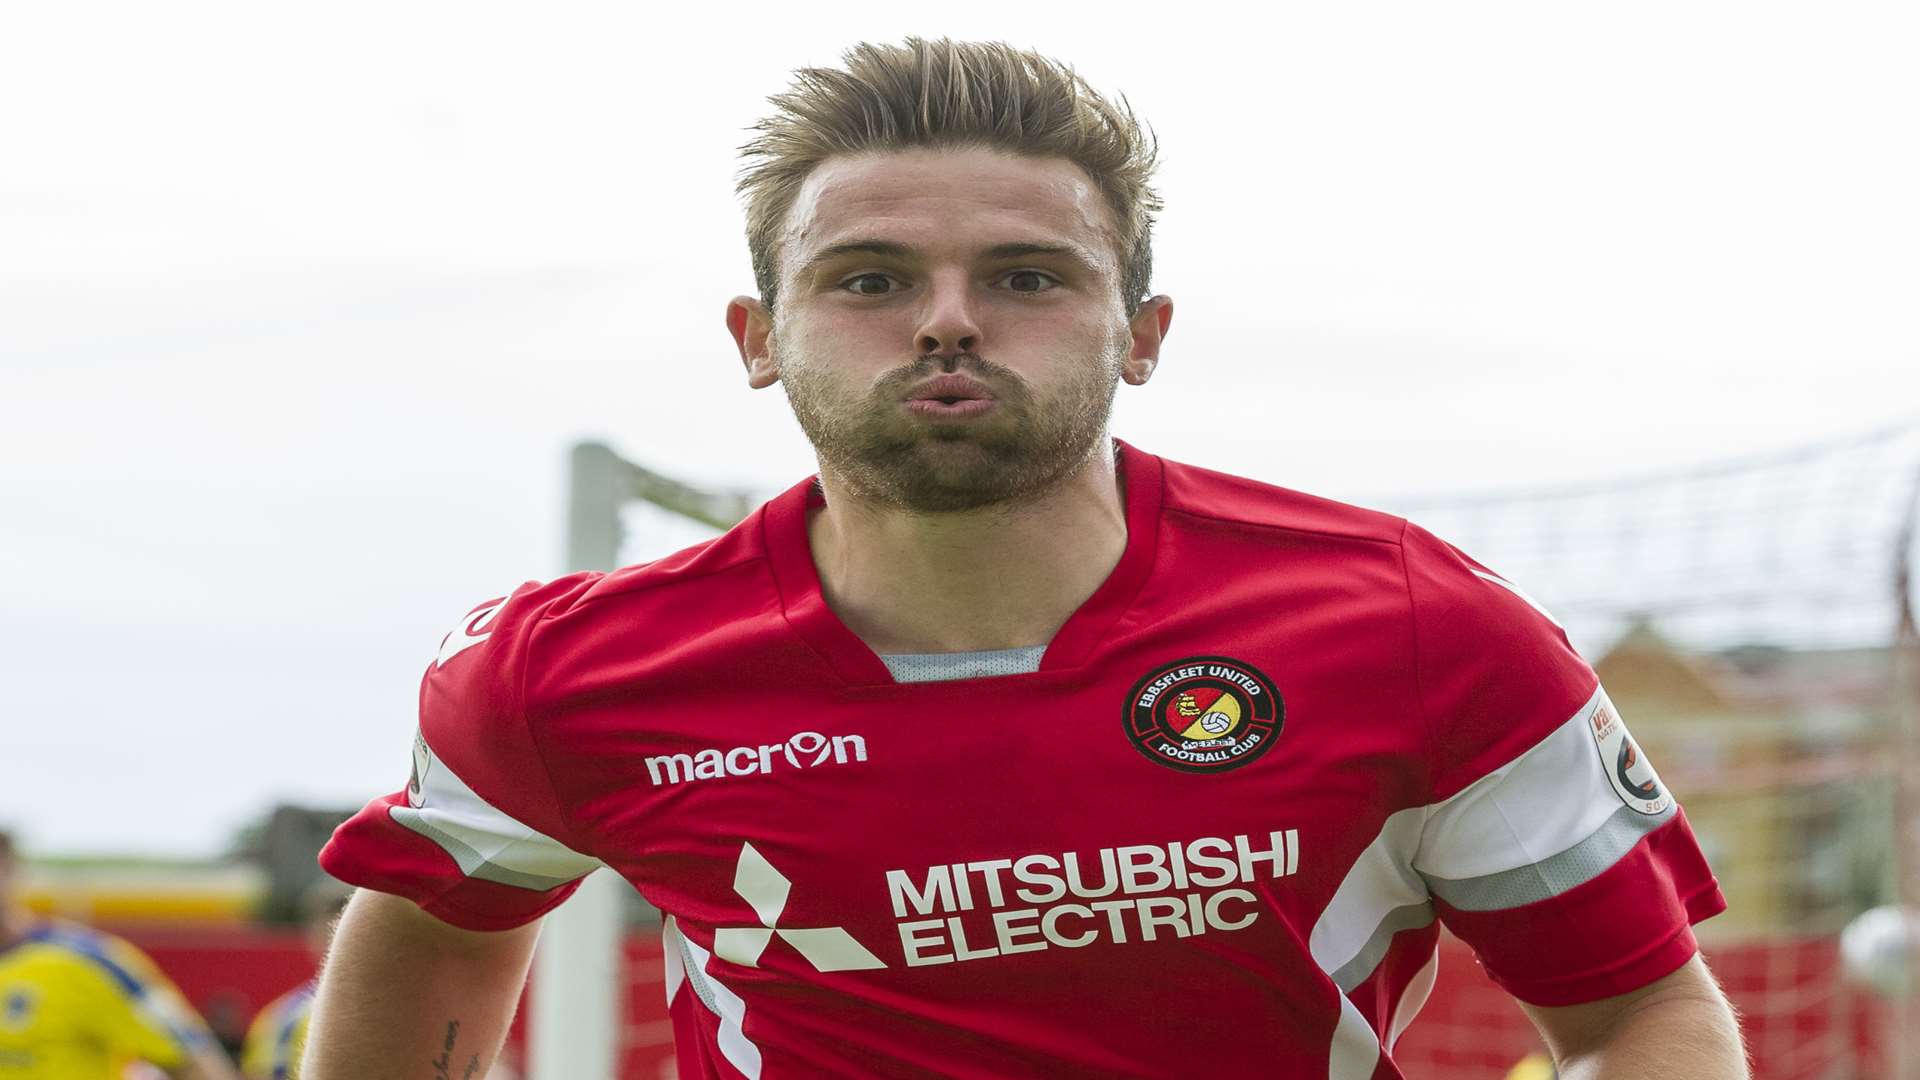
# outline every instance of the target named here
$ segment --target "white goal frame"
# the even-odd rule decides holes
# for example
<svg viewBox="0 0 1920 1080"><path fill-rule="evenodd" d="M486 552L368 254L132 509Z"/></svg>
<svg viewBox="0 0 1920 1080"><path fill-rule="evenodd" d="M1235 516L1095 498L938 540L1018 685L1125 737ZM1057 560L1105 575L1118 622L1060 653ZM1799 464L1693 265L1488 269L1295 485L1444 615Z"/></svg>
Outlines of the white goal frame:
<svg viewBox="0 0 1920 1080"><path fill-rule="evenodd" d="M616 1080L623 1018L622 937L630 887L611 870L590 873L574 896L546 917L534 959L534 993L530 1004L528 1062L529 1080ZM723 531L744 518L756 502L744 493L707 491L676 481L623 458L603 442L585 441L573 445L569 457L569 502L567 514L566 572L616 569L624 537L620 511L631 502L645 502Z"/></svg>

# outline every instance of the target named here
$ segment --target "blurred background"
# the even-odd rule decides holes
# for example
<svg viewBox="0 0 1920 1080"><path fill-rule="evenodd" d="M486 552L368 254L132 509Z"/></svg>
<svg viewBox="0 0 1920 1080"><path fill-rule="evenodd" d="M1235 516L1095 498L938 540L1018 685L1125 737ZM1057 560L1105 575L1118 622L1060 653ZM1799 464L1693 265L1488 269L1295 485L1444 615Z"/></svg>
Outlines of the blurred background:
<svg viewBox="0 0 1920 1080"><path fill-rule="evenodd" d="M345 812L406 782L418 675L461 612L522 582L600 561L641 562L712 534L713 527L641 498L631 470L592 450L599 478L569 493L572 446L585 440L714 499L704 517L789 486L814 466L779 392L749 392L720 319L727 299L754 288L732 184L746 130L797 66L834 64L849 43L917 35L1003 40L1068 60L1098 88L1124 93L1163 148L1154 288L1177 302L1160 374L1119 397L1114 432L1150 452L1412 516L1524 586L1567 624L1692 818L1733 907L1699 929L1768 1078L1920 1077L1900 1017L1913 1008L1902 908L1916 881L1915 497L1920 494L1920 145L1911 136L1918 17L1909 5L1618 4L1600 8L1494 3L1066 8L984 2L938 16L856 6L648 10L620 3L333 5L326 9L186 0L165 6L79 2L12 12L0 40L0 821L21 847L27 906L104 926L143 947L232 1042L262 1006L312 973L298 924L318 879L312 853ZM1534 1045L1527 1022L1451 942L1436 997L1395 1054L1410 1077L1499 1077ZM667 1052L656 939L634 909L615 1039L624 1076L661 1076Z"/></svg>

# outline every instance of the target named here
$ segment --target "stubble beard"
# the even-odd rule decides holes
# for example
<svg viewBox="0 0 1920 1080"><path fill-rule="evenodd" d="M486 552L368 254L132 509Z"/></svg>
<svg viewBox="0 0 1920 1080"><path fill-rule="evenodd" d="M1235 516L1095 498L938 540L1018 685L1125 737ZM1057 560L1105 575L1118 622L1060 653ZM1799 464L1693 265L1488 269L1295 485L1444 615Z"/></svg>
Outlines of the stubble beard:
<svg viewBox="0 0 1920 1080"><path fill-rule="evenodd" d="M878 506L921 514L945 514L990 509L1015 509L1056 489L1090 460L1105 435L1122 363L1118 342L1060 362L1070 365L1073 377L1043 397L1012 370L971 354L948 360L924 356L885 375L861 395L842 388L826 365L776 349L783 384L793 411L826 470L830 470L856 498ZM910 387L932 375L953 370L973 376L990 387L998 402L989 416L963 421L930 421L907 413L900 403Z"/></svg>

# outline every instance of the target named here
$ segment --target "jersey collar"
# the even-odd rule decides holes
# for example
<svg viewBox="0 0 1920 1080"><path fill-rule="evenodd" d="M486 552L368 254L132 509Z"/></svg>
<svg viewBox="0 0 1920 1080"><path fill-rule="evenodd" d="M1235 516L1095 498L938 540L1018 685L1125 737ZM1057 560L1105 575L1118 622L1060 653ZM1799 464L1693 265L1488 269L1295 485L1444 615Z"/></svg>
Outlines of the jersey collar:
<svg viewBox="0 0 1920 1080"><path fill-rule="evenodd" d="M816 477L810 477L765 504L762 516L762 536L777 583L788 625L846 682L857 685L893 684L895 680L882 660L832 612L825 602L807 533L807 511L822 504ZM1133 601L1150 574L1157 546L1163 486L1163 460L1116 439L1126 504L1127 544L1118 563L1095 593L1068 619L1045 649L1038 674L1078 667L1084 663Z"/></svg>

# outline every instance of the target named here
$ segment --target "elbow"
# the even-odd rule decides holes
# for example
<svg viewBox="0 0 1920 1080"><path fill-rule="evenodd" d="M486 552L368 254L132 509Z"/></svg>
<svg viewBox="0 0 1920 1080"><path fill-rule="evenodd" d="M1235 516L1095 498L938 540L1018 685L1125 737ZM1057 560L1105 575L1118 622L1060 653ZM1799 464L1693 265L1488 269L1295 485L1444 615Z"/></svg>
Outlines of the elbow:
<svg viewBox="0 0 1920 1080"><path fill-rule="evenodd" d="M1650 1062L1659 1062L1661 1074L1682 1080L1750 1080L1751 1070L1736 1014L1728 1000L1717 991L1710 993L1692 993L1652 997L1636 1003L1584 1044L1561 1048L1555 1059L1561 1080L1593 1080L1643 1072Z"/></svg>

